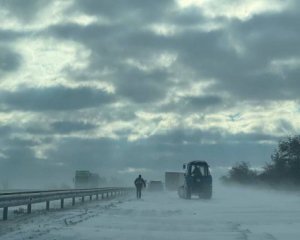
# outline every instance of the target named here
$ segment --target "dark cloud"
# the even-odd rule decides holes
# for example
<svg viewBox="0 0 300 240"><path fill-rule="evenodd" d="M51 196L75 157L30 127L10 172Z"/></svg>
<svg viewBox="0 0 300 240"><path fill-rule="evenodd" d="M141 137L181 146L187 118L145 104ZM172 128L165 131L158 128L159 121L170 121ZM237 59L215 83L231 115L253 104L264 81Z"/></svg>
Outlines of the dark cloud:
<svg viewBox="0 0 300 240"><path fill-rule="evenodd" d="M217 96L190 96L188 97L184 97L184 101L185 101L187 105L191 105L193 107L200 107L200 108L204 106L214 105L222 103L222 98L221 98Z"/></svg>
<svg viewBox="0 0 300 240"><path fill-rule="evenodd" d="M51 124L52 129L56 132L58 132L64 134L65 134L78 131L86 131L91 130L96 128L97 126L89 123L70 121L59 121Z"/></svg>
<svg viewBox="0 0 300 240"><path fill-rule="evenodd" d="M1 125L0 128L0 135L2 136L7 135L13 130L10 126L6 125Z"/></svg>
<svg viewBox="0 0 300 240"><path fill-rule="evenodd" d="M40 159L36 157L33 151L30 147L38 143L28 140L14 139L10 141L11 145L2 152L7 158L0 158L0 173L4 176L8 176L3 170L10 172L9 180L14 176L18 179L26 178L32 173L30 180L40 178L43 183L48 182L56 183L59 181L71 182L75 170L84 169L102 173L106 176L116 176L118 170L130 167L148 169L157 174L162 175L166 169L179 169L182 165L182 163L197 159L207 160L211 166L226 166L234 163L238 161L249 161L254 165L261 164L270 160L270 155L275 147L275 144L278 139L269 135L250 133L252 134L231 134L220 129L213 129L208 131L204 131L191 129L174 129L161 133L157 134L132 142L130 142L125 139L66 137L61 138L56 141L54 146L45 152L46 159ZM273 144L263 144L262 141L270 141L275 143Z"/></svg>
<svg viewBox="0 0 300 240"><path fill-rule="evenodd" d="M169 82L170 78L175 77L173 73L177 69L169 68L165 68L149 70L141 70L136 67L130 66L123 60L129 59L133 59L140 63L146 67L153 65L155 60L159 54L168 53L178 53L178 62L184 66L195 69L198 73L211 77L211 72L221 67L215 61L224 61L223 65L229 61L228 54L232 55L231 50L224 42L224 32L218 31L208 33L198 30L187 30L174 36L166 36L158 35L149 30L133 28L124 23L111 26L95 24L91 24L87 26L83 26L76 24L67 24L51 26L46 33L61 39L76 41L81 43L91 50L90 63L89 67L82 72L75 72L70 69L65 70L74 79L87 81L99 74L99 78L103 78L109 81L113 81L118 93L136 102L152 102L162 99L174 84ZM110 73L102 76L100 72L107 72L107 68Z"/></svg>
<svg viewBox="0 0 300 240"><path fill-rule="evenodd" d="M225 143L236 144L236 143L241 144L250 143L255 144L259 144L260 141L269 141L278 142L279 138L271 135L258 133L241 133L233 134L226 131L220 128L213 128L209 130L187 129L182 129L173 129L169 131L151 136L148 139L140 141L145 141L152 144L159 144L159 143L168 145L172 145L176 146L188 144L201 144L206 142L211 143L213 142L219 144Z"/></svg>
<svg viewBox="0 0 300 240"><path fill-rule="evenodd" d="M193 7L188 7L190 8L186 8L183 10L178 11L173 14L171 14L164 20L166 21L170 24L178 26L187 27L191 27L195 26L200 25L200 26L208 22L214 22L210 20L209 20L203 16L203 15L200 9Z"/></svg>
<svg viewBox="0 0 300 240"><path fill-rule="evenodd" d="M27 138L21 137L14 137L1 135L0 144L1 144L0 159L0 187L4 186L12 189L15 188L22 188L26 189L31 188L41 188L52 187L56 184L60 184L64 182L71 182L73 172L69 174L67 170L61 168L60 165L51 159L42 159L37 156L34 148L38 148L44 144L53 144L53 138L42 138L35 140L32 136Z"/></svg>
<svg viewBox="0 0 300 240"><path fill-rule="evenodd" d="M39 14L41 10L47 7L51 2L52 1L42 0L25 0L27 1L19 0L0 0L0 4L2 8L9 10L10 13L14 16L18 18L23 21L28 21L32 20Z"/></svg>
<svg viewBox="0 0 300 240"><path fill-rule="evenodd" d="M84 26L77 24L59 24L51 26L43 33L47 36L53 36L60 39L73 41L82 43L89 49L91 50L91 66L94 71L107 67L114 70L122 70L124 69L122 64L126 58L136 58L139 60L144 60L156 53L160 53L160 50L165 50L168 46L167 42L168 38L163 36L158 36L149 30L132 27L125 22L120 24L110 25L103 25L96 23L94 23Z"/></svg>
<svg viewBox="0 0 300 240"><path fill-rule="evenodd" d="M300 51L296 46L297 46L299 35L299 27L297 23L300 19L299 14L284 11L279 13L272 13L256 16L245 22L234 22L231 26L233 32L243 43L248 49L254 50L247 52L249 57L256 58L260 63L275 58L286 58L295 55L299 55Z"/></svg>
<svg viewBox="0 0 300 240"><path fill-rule="evenodd" d="M212 95L204 95L202 96L186 96L181 98L177 101L172 103L167 104L167 105L162 107L163 112L164 111L174 111L180 113L189 113L193 112L195 113L211 111L212 109L216 109L223 106L225 102L224 99L218 96Z"/></svg>
<svg viewBox="0 0 300 240"><path fill-rule="evenodd" d="M65 69L69 76L80 81L87 81L96 76L101 70L112 69L110 75L100 76L108 81L113 82L119 94L135 102L150 102L159 100L164 97L168 87L169 72L165 69L156 69L147 71L132 67L124 63L124 59L134 58L144 63L146 67L150 64L154 64L150 61L155 55L160 53L159 49L154 48L159 46L165 40L146 31L140 32L136 30L129 29L124 26L104 26L96 24L92 24L87 26L82 26L74 24L66 24L53 26L48 29L48 33L63 39L81 42L91 50L90 66L82 72L75 72L71 69Z"/></svg>
<svg viewBox="0 0 300 240"><path fill-rule="evenodd" d="M35 151L31 148L38 145L39 143L32 139L28 139L17 137L3 136L2 134L0 142L1 146L0 163L0 184L7 181L8 187L24 187L23 183L32 184L32 188L37 185L37 176L43 176L39 174L42 169L39 160L35 155ZM15 133L15 130L12 131ZM47 171L43 171L44 173Z"/></svg>
<svg viewBox="0 0 300 240"><path fill-rule="evenodd" d="M183 116L193 113L204 114L208 113L212 111L218 111L219 109L223 109L227 105L229 104L227 100L217 95L194 95L192 96L183 96L173 101L171 101L165 104L161 104L157 109L157 111L164 112L175 112L182 115ZM231 103L232 107L235 103Z"/></svg>
<svg viewBox="0 0 300 240"><path fill-rule="evenodd" d="M31 147L39 144L38 143L38 142L32 139L24 139L15 137L13 138L8 139L7 144L10 147L14 146L15 147Z"/></svg>
<svg viewBox="0 0 300 240"><path fill-rule="evenodd" d="M222 74L226 74L226 72L229 72L233 69L227 69L228 65L232 67L231 63L234 64L239 61L236 52L232 48L230 43L223 29L206 32L199 30L192 29L194 30L188 30L181 33L174 37L173 42L174 48L176 48L179 54L177 59L183 64L194 69L199 75L210 77L217 77Z"/></svg>
<svg viewBox="0 0 300 240"><path fill-rule="evenodd" d="M29 88L19 89L15 91L1 91L0 96L1 101L12 109L18 110L31 111L49 111L54 110L58 111L65 110L73 110L85 108L96 107L111 103L115 100L114 96L102 90L89 88L85 87L79 88L69 88L61 86L54 86L56 87L34 88Z"/></svg>
<svg viewBox="0 0 300 240"><path fill-rule="evenodd" d="M276 141L277 139L271 136L266 135L246 134L242 135L225 133L221 130L218 129L207 131L183 129L176 129L164 133L151 136L149 138L135 142L130 146L130 150L125 153L126 159L130 159L131 164L135 164L140 167L145 166L156 169L173 169L182 163L198 159L206 160L213 166L224 166L232 164L239 161L248 161L254 164L260 164L263 162L269 161L271 152L272 152L276 144L261 144L258 142L265 140L271 140ZM143 156L138 158L139 152L143 152Z"/></svg>
<svg viewBox="0 0 300 240"><path fill-rule="evenodd" d="M269 135L259 134L237 134L233 135L217 129L210 131L204 131L188 129L176 129L164 133L153 135L147 138L138 140L133 142L129 142L123 139L115 140L106 138L100 139L66 138L59 142L57 149L47 152L49 158L64 162L71 167L85 169L88 167L92 169L121 169L129 166L133 166L138 168L163 169L170 169L175 168L183 162L189 161L195 159L206 159L214 165L225 165L243 160L252 162L257 164L270 160L270 154L274 148L275 144L278 139ZM273 145L259 143L262 141L274 141Z"/></svg>
<svg viewBox="0 0 300 240"><path fill-rule="evenodd" d="M151 59L157 54L164 52L176 53L177 58L176 65L197 73L197 79L211 78L215 79L215 85L208 90L215 94L224 92L239 100L265 100L269 101L295 98L300 88L299 83L299 69L284 69L283 74L269 69L272 61L293 58L299 58L298 41L299 37L299 14L295 8L281 11L254 15L247 20L210 19L204 16L199 8L189 8L178 10L174 1L165 1L161 3L147 3L143 1L116 2L96 1L76 1L72 9L95 15L106 16L113 19L119 18L123 21L113 21L106 25L94 23L86 26L75 24L60 24L50 27L47 31L51 36L55 36L61 39L70 40L82 43L91 51L90 65L85 71L90 73L76 73L83 78L87 80L108 69L111 74L103 76L109 81L113 80L116 87L120 89L120 94L131 96L131 100L142 101L138 96L142 95L147 96L149 92L153 92L153 98L149 98L149 102L157 100L163 97L162 92L168 92L171 86L170 84L159 84L153 80L150 82L145 80L149 74L142 74L138 76L124 63L124 59L134 59L148 65L147 59ZM146 27L153 23L162 24L166 23L175 26L175 34L167 36L156 34ZM222 23L223 27L210 31L191 27L208 23ZM173 65L162 74L169 78L170 72L176 72ZM133 16L139 20L133 25L126 16ZM147 9L150 13L151 17L141 14ZM129 89L127 82L134 86ZM177 33L176 29L181 29Z"/></svg>
<svg viewBox="0 0 300 240"><path fill-rule="evenodd" d="M42 126L34 124L30 125L32 126L25 127L24 131L27 133L37 136L38 135L43 135L48 134L50 133L49 129L48 129L46 124L43 124Z"/></svg>
<svg viewBox="0 0 300 240"><path fill-rule="evenodd" d="M21 56L17 53L9 49L2 46L0 46L0 77L8 73L16 71L20 66L21 64Z"/></svg>
<svg viewBox="0 0 300 240"><path fill-rule="evenodd" d="M61 139L58 144L56 149L52 149L47 152L48 159L51 159L57 162L63 162L67 168L70 168L75 171L75 169L100 169L109 167L113 167L115 163L118 146L118 142L112 139L106 138L95 139L77 138L67 137Z"/></svg>
<svg viewBox="0 0 300 240"><path fill-rule="evenodd" d="M52 167L47 169L47 164L43 160L36 157L34 151L31 147L22 145L18 145L16 146L12 146L2 150L3 157L0 156L0 179L1 183L6 182L9 188L37 188L46 187L43 184L47 182L47 178L52 180L49 181L55 182L55 178L57 175ZM52 174L55 177L51 177Z"/></svg>
<svg viewBox="0 0 300 240"><path fill-rule="evenodd" d="M245 52L241 55L225 54L223 58L216 58L215 66L220 69L213 71L209 67L214 65L210 63L208 67L211 76L215 77L219 80L215 86L215 89L229 92L234 96L240 99L278 100L291 99L297 98L300 87L299 80L299 66L295 69L285 66L281 69L275 67L275 71L270 71L270 66L273 61L280 60L299 59L300 51L298 47L298 40L300 36L298 23L300 20L299 13L289 12L284 11L279 13L272 13L256 16L247 21L234 21L229 26L229 32L235 37L233 37Z"/></svg>
<svg viewBox="0 0 300 240"><path fill-rule="evenodd" d="M259 133L240 133L236 134L228 134L230 135L226 137L226 141L231 142L231 141L237 143L244 143L255 144L261 142L270 142L274 144L280 140L280 137L277 137L269 134Z"/></svg>
<svg viewBox="0 0 300 240"><path fill-rule="evenodd" d="M1 42L6 43L8 43L15 40L23 37L31 33L28 32L20 31L11 30L7 29L0 29L0 44Z"/></svg>
<svg viewBox="0 0 300 240"><path fill-rule="evenodd" d="M163 0L158 2L154 1L140 0L118 0L112 1L106 0L102 1L92 0L87 0L83 2L79 0L75 0L73 6L76 10L80 10L86 13L99 16L103 16L112 20L117 20L121 21L128 20L136 20L140 19L144 21L157 21L163 18L166 11L171 10L175 5L175 0Z"/></svg>
<svg viewBox="0 0 300 240"><path fill-rule="evenodd" d="M150 73L135 69L127 69L122 72L118 73L117 78L115 79L117 91L119 94L126 97L134 102L140 103L144 103L153 102L164 98L167 93L166 91L168 80L168 74L164 71L154 71L150 72Z"/></svg>

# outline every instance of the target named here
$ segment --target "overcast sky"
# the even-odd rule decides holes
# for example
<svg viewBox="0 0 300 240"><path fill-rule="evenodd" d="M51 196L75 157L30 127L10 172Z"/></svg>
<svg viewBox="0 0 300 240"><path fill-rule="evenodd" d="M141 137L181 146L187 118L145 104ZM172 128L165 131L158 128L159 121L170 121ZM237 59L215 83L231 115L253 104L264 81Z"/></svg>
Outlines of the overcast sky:
<svg viewBox="0 0 300 240"><path fill-rule="evenodd" d="M86 169L108 175L122 176L141 173L146 176L169 169L180 169L183 162L198 159L205 159L213 166L226 166L242 160L259 167L270 161L270 156L280 138L299 133L300 127L299 97L300 89L300 3L296 0L162 0L158 1L140 0L0 0L0 181L8 180L13 186L20 182L37 182L37 179L47 177L53 182L71 178L76 169Z"/></svg>

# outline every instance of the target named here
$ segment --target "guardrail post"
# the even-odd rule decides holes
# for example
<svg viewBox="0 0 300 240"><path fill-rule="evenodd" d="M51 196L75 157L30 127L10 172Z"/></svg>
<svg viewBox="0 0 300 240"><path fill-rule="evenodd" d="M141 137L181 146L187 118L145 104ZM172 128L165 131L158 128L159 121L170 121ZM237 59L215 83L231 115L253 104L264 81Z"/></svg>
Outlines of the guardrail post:
<svg viewBox="0 0 300 240"><path fill-rule="evenodd" d="M85 198L84 200L84 196L82 196L82 202L84 202Z"/></svg>
<svg viewBox="0 0 300 240"><path fill-rule="evenodd" d="M64 199L62 197L61 202L61 208L64 208Z"/></svg>
<svg viewBox="0 0 300 240"><path fill-rule="evenodd" d="M96 194L96 199L99 200L99 194Z"/></svg>
<svg viewBox="0 0 300 240"><path fill-rule="evenodd" d="M4 221L7 220L8 216L8 207L4 207L3 210L3 219Z"/></svg>
<svg viewBox="0 0 300 240"><path fill-rule="evenodd" d="M75 204L75 197L73 197L72 200L72 206L76 205Z"/></svg>
<svg viewBox="0 0 300 240"><path fill-rule="evenodd" d="M50 207L50 201L46 201L46 210L49 211Z"/></svg>
<svg viewBox="0 0 300 240"><path fill-rule="evenodd" d="M90 195L90 202L92 199L92 195Z"/></svg>

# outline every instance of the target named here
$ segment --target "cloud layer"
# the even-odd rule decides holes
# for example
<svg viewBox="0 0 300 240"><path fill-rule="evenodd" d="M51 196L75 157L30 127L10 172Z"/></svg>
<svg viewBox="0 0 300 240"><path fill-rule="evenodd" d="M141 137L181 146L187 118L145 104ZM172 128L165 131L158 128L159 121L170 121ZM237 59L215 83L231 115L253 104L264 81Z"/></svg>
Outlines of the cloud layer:
<svg viewBox="0 0 300 240"><path fill-rule="evenodd" d="M225 166L241 160L251 162L256 165L264 165L281 137L299 133L300 50L299 5L297 1L276 1L271 5L266 1L220 1L217 6L208 1L174 1L170 0L158 1L136 0L132 1L62 0L49 1L39 0L22 1L18 0L10 1L1 0L0 20L2 24L0 30L0 175L10 179L14 176L18 179L38 178L45 173L50 181L70 181L75 169L89 169L109 174L126 173L127 169L142 169L146 172L163 172L167 169L179 169L183 162L195 159L206 159L214 166ZM16 186L18 181L12 181Z"/></svg>

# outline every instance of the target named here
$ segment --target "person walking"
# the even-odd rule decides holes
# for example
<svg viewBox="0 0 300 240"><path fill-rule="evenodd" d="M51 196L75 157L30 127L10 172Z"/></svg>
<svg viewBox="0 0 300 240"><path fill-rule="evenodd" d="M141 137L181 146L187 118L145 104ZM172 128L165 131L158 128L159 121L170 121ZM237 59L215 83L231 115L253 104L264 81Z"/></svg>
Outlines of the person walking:
<svg viewBox="0 0 300 240"><path fill-rule="evenodd" d="M137 199L140 199L141 197L141 192L143 187L146 187L146 184L144 179L143 179L141 175L139 175L138 178L136 178L134 182L136 189Z"/></svg>

